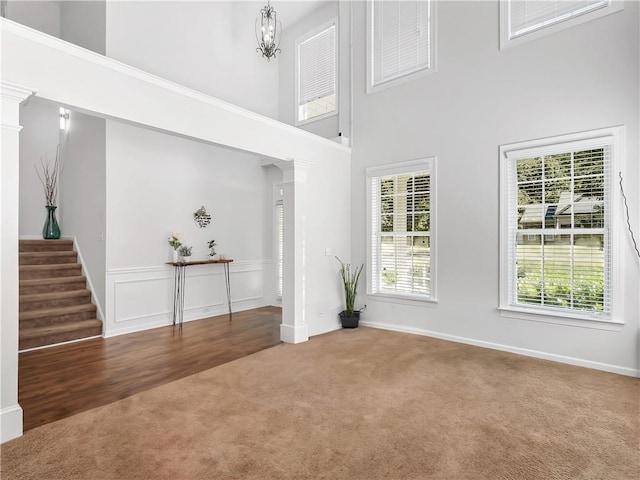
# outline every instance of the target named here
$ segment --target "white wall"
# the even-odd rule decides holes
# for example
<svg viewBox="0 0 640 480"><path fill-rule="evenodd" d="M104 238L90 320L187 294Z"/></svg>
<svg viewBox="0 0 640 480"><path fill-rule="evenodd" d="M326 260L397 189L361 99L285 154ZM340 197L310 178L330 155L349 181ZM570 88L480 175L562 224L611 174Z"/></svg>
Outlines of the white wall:
<svg viewBox="0 0 640 480"><path fill-rule="evenodd" d="M76 237L84 265L88 273L100 306L104 306L105 296L105 231L106 189L105 120L76 112L70 112L69 129L63 133L62 151L63 167L60 184L60 202L61 206L59 219L63 235Z"/></svg>
<svg viewBox="0 0 640 480"><path fill-rule="evenodd" d="M45 163L49 160L52 166L55 159L57 146L59 142L59 110L55 104L36 98L32 98L27 102L20 105L20 121L23 128L20 135L20 178L19 193L20 197L19 210L19 236L41 236L46 215L44 190L34 167L37 166L41 173L42 168L40 163L42 158ZM60 209L56 213L59 219Z"/></svg>
<svg viewBox="0 0 640 480"><path fill-rule="evenodd" d="M207 240L216 239L217 252L235 260L231 267L232 300L236 311L274 303L275 280L264 273L272 265L272 217L264 214L271 202L273 177L267 174L258 157L113 121L107 121L107 265L107 335L111 335L166 324L170 321L172 269L164 263L170 260L170 249L167 240L173 231L181 231L183 243L193 247L193 259L206 259L208 254ZM221 265L189 267L186 291L185 321L226 312L226 297ZM212 217L211 225L201 229L193 222L193 213L203 204Z"/></svg>
<svg viewBox="0 0 640 480"><path fill-rule="evenodd" d="M639 260L633 255L627 235L621 240L624 275L617 286L624 291L623 317L627 324L616 332L499 317L498 311L499 177L498 147L502 144L617 125L626 126L626 161L623 167L632 212L638 212L638 107L639 65L638 2L626 2L624 11L501 52L499 48L498 2L438 2L437 73L366 96L365 91L365 2L353 3L354 50L353 213L353 249L355 261L365 262L365 167L431 156L437 156L438 224L438 306L418 307L367 299L368 308L363 319L374 324L442 336L632 374L638 374L638 322Z"/></svg>
<svg viewBox="0 0 640 480"><path fill-rule="evenodd" d="M255 18L265 2L239 2L218 1L214 2L107 2L106 52L108 56L148 72L253 111L277 119L278 59L268 62L257 53L254 26Z"/></svg>
<svg viewBox="0 0 640 480"><path fill-rule="evenodd" d="M350 241L351 211L346 206L350 204L351 194L350 188L351 180L350 163L343 160L326 158L326 161L316 163L308 172L308 195L307 208L305 213L306 221L305 251L307 278L305 296L305 313L310 336L326 332L341 327L337 314L345 308L344 292L339 274L339 264L334 256L338 256L347 263L352 258Z"/></svg>

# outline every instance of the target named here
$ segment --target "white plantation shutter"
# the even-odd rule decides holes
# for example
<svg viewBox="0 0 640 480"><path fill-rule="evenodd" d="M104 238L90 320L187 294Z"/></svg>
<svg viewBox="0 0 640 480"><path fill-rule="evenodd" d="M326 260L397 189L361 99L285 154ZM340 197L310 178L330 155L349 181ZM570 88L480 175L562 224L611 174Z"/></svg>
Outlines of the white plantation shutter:
<svg viewBox="0 0 640 480"><path fill-rule="evenodd" d="M284 248L284 207L282 201L279 201L276 205L277 227L277 297L281 298L283 291L283 270Z"/></svg>
<svg viewBox="0 0 640 480"><path fill-rule="evenodd" d="M371 5L371 31L372 85L376 86L388 81L431 67L431 51L430 18L431 0L409 1L374 0Z"/></svg>
<svg viewBox="0 0 640 480"><path fill-rule="evenodd" d="M335 93L336 89L336 30L334 25L299 44L299 92L298 105L302 106L312 101Z"/></svg>
<svg viewBox="0 0 640 480"><path fill-rule="evenodd" d="M510 305L608 316L611 312L611 275L612 263L610 229L610 192L613 137L601 137L578 142L564 143L518 151L507 152L508 204L508 300Z"/></svg>
<svg viewBox="0 0 640 480"><path fill-rule="evenodd" d="M611 0L508 0L509 38L513 39L539 29L572 19L611 5Z"/></svg>
<svg viewBox="0 0 640 480"><path fill-rule="evenodd" d="M370 263L369 293L382 294L433 299L433 247L431 226L434 214L432 193L433 171L433 159L426 159L415 163L409 167L374 167L375 173L369 175L370 197L369 201L371 216Z"/></svg>

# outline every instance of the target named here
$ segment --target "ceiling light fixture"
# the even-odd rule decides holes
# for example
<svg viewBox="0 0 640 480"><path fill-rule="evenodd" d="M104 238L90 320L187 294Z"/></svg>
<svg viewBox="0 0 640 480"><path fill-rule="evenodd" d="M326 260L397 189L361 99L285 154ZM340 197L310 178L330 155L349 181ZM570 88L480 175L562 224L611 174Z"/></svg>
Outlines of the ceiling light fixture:
<svg viewBox="0 0 640 480"><path fill-rule="evenodd" d="M271 58L275 58L276 54L281 52L279 45L281 36L282 26L276 17L276 12L268 1L266 6L260 10L260 17L256 19L255 28L256 37L259 47L255 50L261 53L269 62Z"/></svg>

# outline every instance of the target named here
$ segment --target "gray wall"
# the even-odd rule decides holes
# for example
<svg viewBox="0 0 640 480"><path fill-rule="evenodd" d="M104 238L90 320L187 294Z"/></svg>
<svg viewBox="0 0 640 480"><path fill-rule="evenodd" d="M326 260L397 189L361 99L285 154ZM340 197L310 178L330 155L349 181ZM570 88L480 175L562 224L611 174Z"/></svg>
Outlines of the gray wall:
<svg viewBox="0 0 640 480"><path fill-rule="evenodd" d="M623 230L619 244L625 269L615 285L624 290L624 305L620 305L626 325L617 332L503 318L497 313L499 285L499 172L498 145L617 125L626 126L626 162L623 166L633 218L638 218L638 145L639 65L638 2L626 2L624 11L502 51L499 50L499 2L440 2L437 6L437 73L369 95L365 94L365 3L353 3L354 110L352 190L353 208L352 248L355 264L366 261L365 167L431 156L437 156L438 237L438 305L431 307L419 307L367 299L366 321L478 343L548 356L577 358L637 370L639 263Z"/></svg>
<svg viewBox="0 0 640 480"><path fill-rule="evenodd" d="M60 191L61 203L60 222L63 235L76 237L85 265L88 271L97 297L101 307L104 306L105 290L105 237L106 179L105 120L76 112L71 112L70 117L69 128L62 143L63 160L64 168L61 176Z"/></svg>
<svg viewBox="0 0 640 480"><path fill-rule="evenodd" d="M16 0L7 2L6 13L7 18L14 21L56 37L60 38L61 27L60 18L60 2L46 1L22 1Z"/></svg>
<svg viewBox="0 0 640 480"><path fill-rule="evenodd" d="M22 127L19 139L20 144L19 231L19 236L41 236L46 215L44 191L37 174L35 167L41 172L41 158L45 163L49 160L52 166L56 156L56 149L59 142L59 111L57 106L47 101L36 98L33 98L20 106L20 123ZM61 212L57 211L58 218Z"/></svg>
<svg viewBox="0 0 640 480"><path fill-rule="evenodd" d="M106 50L106 1L67 1L61 2L61 38L67 41L104 55Z"/></svg>

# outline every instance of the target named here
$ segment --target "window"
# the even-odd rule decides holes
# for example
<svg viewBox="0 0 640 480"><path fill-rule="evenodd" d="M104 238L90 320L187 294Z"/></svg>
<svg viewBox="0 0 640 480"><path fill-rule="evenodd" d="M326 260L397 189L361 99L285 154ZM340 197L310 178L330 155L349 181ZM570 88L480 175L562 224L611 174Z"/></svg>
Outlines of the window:
<svg viewBox="0 0 640 480"><path fill-rule="evenodd" d="M367 93L414 78L419 74L426 74L435 71L435 36L434 32L435 18L435 1L412 1L370 0L368 4L367 21L367 78Z"/></svg>
<svg viewBox="0 0 640 480"><path fill-rule="evenodd" d="M318 119L337 113L337 63L336 19L329 24L324 26L305 37L296 41L297 58L296 71L297 80L296 101L297 108L296 125L302 124L312 119Z"/></svg>
<svg viewBox="0 0 640 480"><path fill-rule="evenodd" d="M276 295L278 299L282 299L283 287L283 272L284 250L284 208L283 199L284 191L281 186L278 185L274 187L276 200L275 203L275 213L276 235L275 241L276 267Z"/></svg>
<svg viewBox="0 0 640 480"><path fill-rule="evenodd" d="M281 200L276 204L277 226L277 276L277 297L282 299L283 285L283 266L284 250L283 252L284 244L284 207Z"/></svg>
<svg viewBox="0 0 640 480"><path fill-rule="evenodd" d="M612 231L612 183L611 174L615 157L619 154L622 128L614 128L501 147L501 253L502 257L501 282L501 308L528 312L587 319L608 320L612 317L613 300L612 283L613 266Z"/></svg>
<svg viewBox="0 0 640 480"><path fill-rule="evenodd" d="M618 0L501 0L500 4L501 26L501 48L503 48L580 24L590 20L616 12L623 8L623 2Z"/></svg>
<svg viewBox="0 0 640 480"><path fill-rule="evenodd" d="M396 296L421 300L435 300L435 287L434 276L435 268L433 226L435 222L434 172L435 158L430 158L382 167L374 167L367 170L368 183L369 231L369 260L368 294Z"/></svg>

